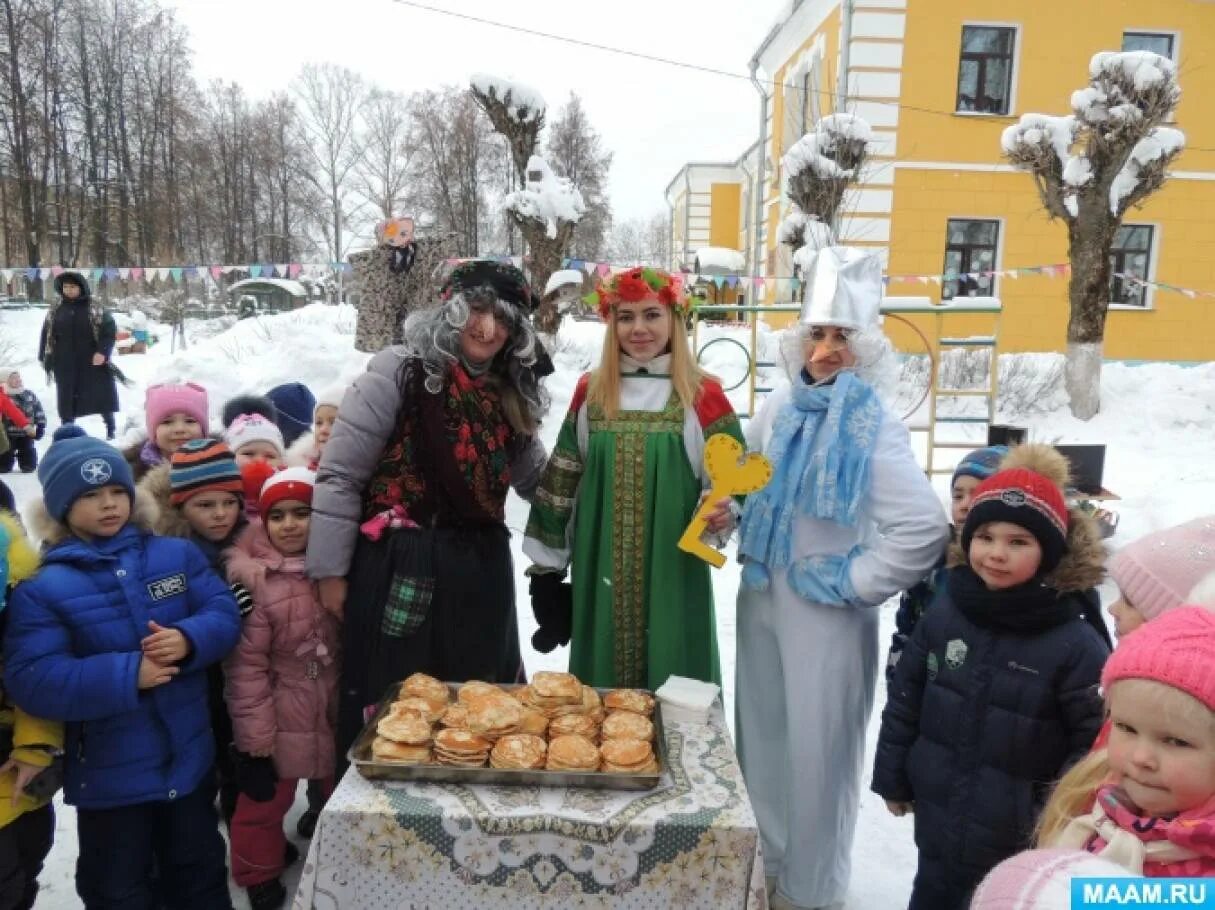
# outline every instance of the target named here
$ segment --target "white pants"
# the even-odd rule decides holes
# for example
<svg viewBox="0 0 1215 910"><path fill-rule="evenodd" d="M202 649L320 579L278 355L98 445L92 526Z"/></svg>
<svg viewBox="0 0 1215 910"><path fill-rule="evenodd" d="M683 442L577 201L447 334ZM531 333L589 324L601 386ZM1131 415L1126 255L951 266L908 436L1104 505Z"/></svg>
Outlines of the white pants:
<svg viewBox="0 0 1215 910"><path fill-rule="evenodd" d="M823 606L803 601L788 588L781 573L767 592L740 591L737 606L736 726L739 758L761 833L766 876L777 876L777 892L799 907L819 907L843 901L848 890L851 850L859 802L866 729L873 705L879 656L878 609Z"/></svg>

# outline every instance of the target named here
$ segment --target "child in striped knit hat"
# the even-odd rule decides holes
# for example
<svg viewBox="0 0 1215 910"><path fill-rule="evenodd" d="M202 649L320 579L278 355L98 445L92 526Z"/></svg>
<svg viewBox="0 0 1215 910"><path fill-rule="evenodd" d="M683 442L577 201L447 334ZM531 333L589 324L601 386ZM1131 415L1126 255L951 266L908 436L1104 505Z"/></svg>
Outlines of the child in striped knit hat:
<svg viewBox="0 0 1215 910"><path fill-rule="evenodd" d="M186 442L171 455L167 473L167 503L154 502L154 486L160 479L160 469L146 477L137 488L137 496L142 503L152 505L153 529L156 534L186 538L196 543L220 578L225 577L226 551L235 541L248 523L243 510L243 482L232 451L224 441L207 438ZM231 820L237 797L234 767L230 749L233 739L232 724L224 698L225 680L221 663L208 666L208 702L216 753L216 765L222 812L225 821ZM252 608L252 597L242 585L231 585L243 618Z"/></svg>

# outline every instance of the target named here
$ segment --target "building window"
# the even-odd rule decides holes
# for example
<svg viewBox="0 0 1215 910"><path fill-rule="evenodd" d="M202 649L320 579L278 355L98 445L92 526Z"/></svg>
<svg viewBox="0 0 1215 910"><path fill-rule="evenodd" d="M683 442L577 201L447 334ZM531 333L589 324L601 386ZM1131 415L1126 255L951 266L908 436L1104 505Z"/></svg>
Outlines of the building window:
<svg viewBox="0 0 1215 910"><path fill-rule="evenodd" d="M975 275L975 273L995 271L999 237L1000 223L994 220L950 219L947 225L947 239L944 268L946 279L943 285L942 299L947 300L957 297L993 295L994 275Z"/></svg>
<svg viewBox="0 0 1215 910"><path fill-rule="evenodd" d="M1129 275L1144 279L1148 279L1155 229L1150 225L1123 225L1117 231L1110 254L1111 269L1109 299L1111 305L1142 307L1147 307L1146 286L1119 276Z"/></svg>
<svg viewBox="0 0 1215 910"><path fill-rule="evenodd" d="M1149 51L1171 60L1174 59L1175 41L1175 35L1170 33L1134 32L1124 32L1122 39L1122 51Z"/></svg>
<svg viewBox="0 0 1215 910"><path fill-rule="evenodd" d="M956 108L960 112L974 112L1007 115L1011 108L1012 73L1016 28L1010 27L963 25Z"/></svg>

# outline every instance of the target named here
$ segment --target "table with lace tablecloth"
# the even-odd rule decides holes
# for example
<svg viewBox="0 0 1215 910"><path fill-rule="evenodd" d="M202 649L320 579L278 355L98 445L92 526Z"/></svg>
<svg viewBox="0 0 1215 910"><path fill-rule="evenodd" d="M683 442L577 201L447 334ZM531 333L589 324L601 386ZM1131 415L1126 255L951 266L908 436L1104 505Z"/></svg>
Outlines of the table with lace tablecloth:
<svg viewBox="0 0 1215 910"><path fill-rule="evenodd" d="M319 820L294 903L295 910L440 910L531 910L535 908L695 908L763 910L767 907L758 831L719 702L708 724L665 723L668 765L656 790L634 792L603 790L366 781L352 767L334 793Z"/></svg>

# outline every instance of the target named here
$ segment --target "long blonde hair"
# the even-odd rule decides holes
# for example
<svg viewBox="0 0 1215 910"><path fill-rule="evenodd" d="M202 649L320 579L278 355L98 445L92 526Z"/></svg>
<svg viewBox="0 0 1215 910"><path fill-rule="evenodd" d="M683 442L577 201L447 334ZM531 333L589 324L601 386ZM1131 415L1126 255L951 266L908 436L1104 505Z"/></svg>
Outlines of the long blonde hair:
<svg viewBox="0 0 1215 910"><path fill-rule="evenodd" d="M587 404L599 407L608 419L614 418L620 409L620 347L614 309L608 316L608 330L604 334L603 347L599 366L591 372L587 395ZM671 323L671 330L669 344L671 354L670 373L672 385L686 411L694 407L704 380L711 376L697 366L692 354L685 325L677 312L666 307Z"/></svg>
<svg viewBox="0 0 1215 910"><path fill-rule="evenodd" d="M1039 819L1035 832L1035 847L1053 847L1066 827L1074 818L1087 814L1093 807L1097 790L1108 778L1110 771L1107 749L1103 748L1090 753L1074 765L1057 783Z"/></svg>

